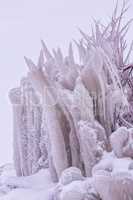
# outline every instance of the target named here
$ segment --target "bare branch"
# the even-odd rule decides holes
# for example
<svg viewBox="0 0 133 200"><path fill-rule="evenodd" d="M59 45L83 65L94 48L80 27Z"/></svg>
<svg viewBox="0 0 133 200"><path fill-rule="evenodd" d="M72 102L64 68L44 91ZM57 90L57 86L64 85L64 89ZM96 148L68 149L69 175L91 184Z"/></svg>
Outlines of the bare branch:
<svg viewBox="0 0 133 200"><path fill-rule="evenodd" d="M127 62L130 56L133 49L133 40L132 42L129 49L128 53L124 61L124 63L128 63Z"/></svg>

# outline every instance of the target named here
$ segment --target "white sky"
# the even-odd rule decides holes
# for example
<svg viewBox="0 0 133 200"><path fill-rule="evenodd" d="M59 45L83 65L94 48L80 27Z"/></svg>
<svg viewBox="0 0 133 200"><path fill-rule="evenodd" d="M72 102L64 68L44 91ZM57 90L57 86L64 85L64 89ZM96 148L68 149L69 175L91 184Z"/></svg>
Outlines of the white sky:
<svg viewBox="0 0 133 200"><path fill-rule="evenodd" d="M79 27L83 30L87 32L92 21L91 18L99 19L105 22L108 20L113 8L114 0L0 0L0 164L12 161L12 112L10 103L8 100L8 93L9 89L15 87L19 85L19 81L26 73L27 68L24 62L23 56L25 55L32 58L36 61L41 47L40 39L44 39L47 45L50 49L55 48L59 46L66 52L67 46L68 48L68 43L74 39L78 39L80 35L77 29ZM127 18L132 18L133 5L128 13ZM133 28L131 27L128 39L131 39L133 34Z"/></svg>

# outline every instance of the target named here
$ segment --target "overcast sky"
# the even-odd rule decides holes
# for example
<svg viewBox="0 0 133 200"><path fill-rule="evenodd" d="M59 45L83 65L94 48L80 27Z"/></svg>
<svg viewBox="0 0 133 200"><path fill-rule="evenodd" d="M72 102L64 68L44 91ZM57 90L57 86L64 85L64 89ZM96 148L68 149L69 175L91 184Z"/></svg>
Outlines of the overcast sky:
<svg viewBox="0 0 133 200"><path fill-rule="evenodd" d="M114 0L0 0L0 165L6 162L12 161L12 108L8 99L8 92L10 89L19 85L19 81L22 77L26 75L27 69L23 59L24 55L33 58L34 61L36 61L41 47L40 39L44 40L50 49L60 46L65 53L68 46L69 41L80 38L80 35L77 29L79 27L88 33L92 20L92 18L98 19L106 23L111 15L114 3ZM133 8L132 6L127 15L127 18L132 18ZM131 28L129 33L128 40L132 38L133 32L133 28Z"/></svg>

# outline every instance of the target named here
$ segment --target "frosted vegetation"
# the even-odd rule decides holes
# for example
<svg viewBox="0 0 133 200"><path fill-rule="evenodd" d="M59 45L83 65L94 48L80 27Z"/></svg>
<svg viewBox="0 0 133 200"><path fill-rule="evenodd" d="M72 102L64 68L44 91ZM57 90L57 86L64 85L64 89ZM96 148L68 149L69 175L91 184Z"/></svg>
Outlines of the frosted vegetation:
<svg viewBox="0 0 133 200"><path fill-rule="evenodd" d="M51 200L133 200L133 107L133 85L132 72L133 66L130 62L130 57L133 46L133 42L128 51L126 40L126 35L129 27L132 20L129 20L124 26L122 21L128 8L127 4L123 1L123 6L119 15L117 4L110 21L106 26L95 20L90 36L80 30L82 37L80 41L75 41L79 54L79 63L75 59L72 44L69 45L68 55L64 56L59 48L51 53L48 49L43 41L38 63L34 64L32 60L26 57L25 60L29 69L27 76L22 79L19 87L11 90L9 95L13 108L14 138L14 164L18 178L5 182L6 186L14 184L18 187L23 177L41 173L46 170L50 173L53 183L46 199Z"/></svg>

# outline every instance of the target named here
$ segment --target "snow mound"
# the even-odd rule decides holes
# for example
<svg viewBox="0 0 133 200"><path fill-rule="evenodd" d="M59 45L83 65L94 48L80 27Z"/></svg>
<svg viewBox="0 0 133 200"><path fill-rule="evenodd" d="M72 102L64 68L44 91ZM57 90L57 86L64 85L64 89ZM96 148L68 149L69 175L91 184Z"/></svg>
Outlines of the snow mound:
<svg viewBox="0 0 133 200"><path fill-rule="evenodd" d="M49 200L50 195L53 187L54 187L54 184L51 179L50 174L48 169L42 170L41 170L37 173L31 176L23 177L16 177L14 173L13 174L14 170L10 165L5 165L4 168L1 168L0 184L0 200L30 200Z"/></svg>

